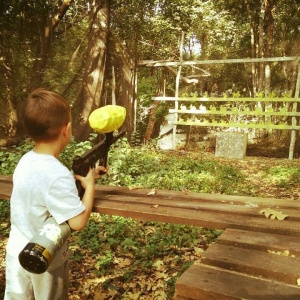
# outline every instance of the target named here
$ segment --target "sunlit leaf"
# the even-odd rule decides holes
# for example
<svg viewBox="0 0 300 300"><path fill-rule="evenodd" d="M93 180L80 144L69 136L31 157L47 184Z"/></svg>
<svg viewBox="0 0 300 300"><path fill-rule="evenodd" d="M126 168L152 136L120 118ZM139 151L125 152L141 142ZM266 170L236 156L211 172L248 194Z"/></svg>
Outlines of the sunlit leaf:
<svg viewBox="0 0 300 300"><path fill-rule="evenodd" d="M155 189L151 189L151 191L146 194L148 195L155 195L156 193L156 189L154 188Z"/></svg>
<svg viewBox="0 0 300 300"><path fill-rule="evenodd" d="M285 256L295 257L295 255L290 255L290 254L289 250L278 251L268 250L266 251L269 253L278 255Z"/></svg>
<svg viewBox="0 0 300 300"><path fill-rule="evenodd" d="M286 215L281 212L268 208L264 209L263 209L259 211L260 214L264 214L266 218L274 219L283 220L289 216L287 215Z"/></svg>

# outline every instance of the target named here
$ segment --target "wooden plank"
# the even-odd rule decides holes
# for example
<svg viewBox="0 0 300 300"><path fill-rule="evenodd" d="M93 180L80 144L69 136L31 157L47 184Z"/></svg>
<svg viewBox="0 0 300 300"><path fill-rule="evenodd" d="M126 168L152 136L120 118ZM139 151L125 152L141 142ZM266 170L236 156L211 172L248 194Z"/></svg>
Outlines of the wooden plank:
<svg viewBox="0 0 300 300"><path fill-rule="evenodd" d="M173 300L191 300L189 298L183 297L179 295L174 295L174 296Z"/></svg>
<svg viewBox="0 0 300 300"><path fill-rule="evenodd" d="M174 296L173 300L190 300L190 298L188 298L178 295L174 295Z"/></svg>
<svg viewBox="0 0 300 300"><path fill-rule="evenodd" d="M140 66L150 66L154 67L165 66L178 66L191 65L216 64L237 63L249 63L268 62L289 61L296 61L300 59L300 57L298 56L292 56L290 57L281 57L259 58L250 58L232 59L210 60L204 60L182 61L153 61L151 60L141 61L137 64Z"/></svg>
<svg viewBox="0 0 300 300"><path fill-rule="evenodd" d="M156 97L152 97L151 100L154 101L179 101L186 102L207 102L205 101L214 102L296 102L294 101L299 102L300 98L296 97L296 98L254 98L247 97L241 98L232 98L212 97L167 97L160 96Z"/></svg>
<svg viewBox="0 0 300 300"><path fill-rule="evenodd" d="M199 203L209 203L213 206L216 204L239 205L247 207L248 206L257 206L257 208L263 208L268 207L281 210L286 209L300 210L300 202L290 199L281 199L257 197L216 194L192 192L188 191L189 192L162 190L156 190L155 195L147 196L151 189L137 188L130 189L129 187L113 186L96 185L95 189L96 199L101 200L107 200L113 196L119 196L119 201L122 201L123 197L126 196L132 197L132 201L139 203L137 198L149 198L149 201L165 201L174 200L178 202L178 207L190 206ZM11 193L12 183L11 176L0 176L0 190L1 192L1 187L7 184L10 188L5 192L2 195L9 199Z"/></svg>
<svg viewBox="0 0 300 300"><path fill-rule="evenodd" d="M257 218L246 216L224 213L204 211L192 209L187 209L177 208L159 205L157 207L155 202L151 205L145 205L136 203L128 203L120 201L104 200L97 199L94 203L94 211L100 213L136 218L155 221L174 223L220 229L233 228L247 230L251 230L272 233L284 234L294 236L300 236L300 229L299 222L285 220L283 221L267 219L259 214Z"/></svg>
<svg viewBox="0 0 300 300"><path fill-rule="evenodd" d="M282 252L288 250L290 255L294 255L299 258L300 256L299 238L284 235L274 234L268 234L257 232L253 232L233 229L227 228L218 239L218 244L220 244L232 246L236 246L242 248L267 252L269 250L278 252L278 251ZM300 270L299 272L299 278L300 276Z"/></svg>
<svg viewBox="0 0 300 300"><path fill-rule="evenodd" d="M145 195L133 197L130 195L124 194L120 199L120 195L106 195L101 195L99 199L97 194L95 198L99 201L106 200L113 202L120 202L124 204L134 205L139 204L158 208L159 206L171 208L176 208L188 210L194 210L204 212L215 212L233 215L249 216L255 218L264 218L266 217L259 213L263 207L254 207L226 202L224 203L216 202L212 203L199 201L198 202L194 201L190 202L189 200L183 202L183 199L179 199L160 196L159 198ZM285 208L280 210L289 217L285 220L294 221L300 221L300 210L298 209ZM274 204L273 206L277 212L279 211ZM101 203L98 205L101 206Z"/></svg>
<svg viewBox="0 0 300 300"><path fill-rule="evenodd" d="M297 279L300 278L300 258L286 256L282 256L265 252L252 250L224 245L216 243L210 246L205 252L202 258L201 262L209 265L258 277L262 277L266 279L276 280L292 285L297 285Z"/></svg>
<svg viewBox="0 0 300 300"><path fill-rule="evenodd" d="M300 287L285 284L264 279L253 277L238 273L225 270L216 267L200 264L202 265L194 265L184 272L176 282L175 289L177 295L196 300L211 300L246 299L261 300L288 299L300 299Z"/></svg>
<svg viewBox="0 0 300 300"><path fill-rule="evenodd" d="M300 126L292 125L284 125L264 124L259 124L253 123L255 124L237 123L219 123L205 122L185 121L169 121L168 124L175 125L182 125L197 126L208 127L206 126L213 127L228 127L249 128L257 128L268 129L289 130L300 130Z"/></svg>
<svg viewBox="0 0 300 300"><path fill-rule="evenodd" d="M5 200L9 200L12 192L12 178L8 176L0 175L0 199Z"/></svg>
<svg viewBox="0 0 300 300"><path fill-rule="evenodd" d="M147 196L149 189L139 189L131 190L126 187L97 186L96 189L94 206L93 210L96 212L155 221L167 222L205 227L209 228L222 229L231 228L240 229L299 236L300 234L299 222L300 210L298 201L247 197L213 194L167 191L157 190L155 195ZM281 221L267 219L257 212L263 207L270 207L290 215L287 220ZM3 176L0 180L2 198L9 199L11 191L11 180Z"/></svg>
<svg viewBox="0 0 300 300"><path fill-rule="evenodd" d="M290 112L284 111L286 112L268 111L226 111L214 110L216 111L211 110L207 110L203 111L199 110L189 110L173 109L169 109L169 113L191 114L196 115L245 115L265 116L263 115L271 116L300 116L300 112Z"/></svg>
<svg viewBox="0 0 300 300"><path fill-rule="evenodd" d="M129 189L128 187L104 186L99 185L95 188L97 197L101 198L101 197L106 195L110 197L113 195L117 195L121 196L120 201L123 196L129 195L133 198L138 197L145 197L151 199L154 201L162 199L167 200L175 199L181 203L180 205L184 207L185 203L189 203L208 202L214 205L217 203L227 204L232 205L232 204L239 205L248 206L269 207L281 209L283 208L300 209L300 202L290 199L284 199L268 198L258 197L242 196L219 194L214 194L194 192L186 191L187 192L180 191L158 190L157 188L155 195L147 196L147 194L152 190L141 188Z"/></svg>

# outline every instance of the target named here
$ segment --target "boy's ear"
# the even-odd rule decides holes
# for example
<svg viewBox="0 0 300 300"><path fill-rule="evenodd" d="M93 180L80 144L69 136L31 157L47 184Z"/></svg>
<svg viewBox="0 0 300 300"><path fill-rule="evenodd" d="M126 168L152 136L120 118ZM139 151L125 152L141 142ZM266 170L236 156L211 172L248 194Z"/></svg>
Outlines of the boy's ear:
<svg viewBox="0 0 300 300"><path fill-rule="evenodd" d="M72 135L72 126L71 122L68 122L67 127L68 138L70 139Z"/></svg>
<svg viewBox="0 0 300 300"><path fill-rule="evenodd" d="M71 123L72 122L68 122L67 127L68 134L69 133L71 133L71 128L72 130Z"/></svg>
<svg viewBox="0 0 300 300"><path fill-rule="evenodd" d="M71 122L68 122L64 127L63 125L62 132L65 136L66 135L70 135L71 133Z"/></svg>

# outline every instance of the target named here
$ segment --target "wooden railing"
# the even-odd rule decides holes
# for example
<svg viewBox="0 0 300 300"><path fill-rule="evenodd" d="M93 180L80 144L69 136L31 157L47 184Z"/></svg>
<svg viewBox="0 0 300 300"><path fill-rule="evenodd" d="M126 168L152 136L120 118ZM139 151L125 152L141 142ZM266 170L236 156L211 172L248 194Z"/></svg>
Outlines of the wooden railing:
<svg viewBox="0 0 300 300"><path fill-rule="evenodd" d="M297 109L300 98L284 98L230 98L200 97L196 98L192 97L152 97L152 101L170 101L174 102L174 108L169 109L169 113L174 114L174 119L168 123L174 125L173 132L173 148L176 149L176 126L180 125L210 127L239 128L244 129L251 129L288 130L293 131L300 130L300 125L299 121L300 113ZM295 141L291 136L290 152L293 152ZM293 153L290 153L288 157L293 158Z"/></svg>

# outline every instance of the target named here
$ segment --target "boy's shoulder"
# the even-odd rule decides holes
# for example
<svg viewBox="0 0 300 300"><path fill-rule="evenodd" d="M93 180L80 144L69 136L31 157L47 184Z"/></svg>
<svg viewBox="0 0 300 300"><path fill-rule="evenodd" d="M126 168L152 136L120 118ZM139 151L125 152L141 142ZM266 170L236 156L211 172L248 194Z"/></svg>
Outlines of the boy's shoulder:
<svg viewBox="0 0 300 300"><path fill-rule="evenodd" d="M57 159L54 156L46 154L41 154L37 153L32 150L23 155L23 157L21 158L15 171L21 171L22 174L24 171L29 175L35 173L35 174L45 172L50 172L52 177L53 175L54 174L58 174L56 175L61 176L66 175L70 173L70 170ZM23 171L20 170L23 169Z"/></svg>

